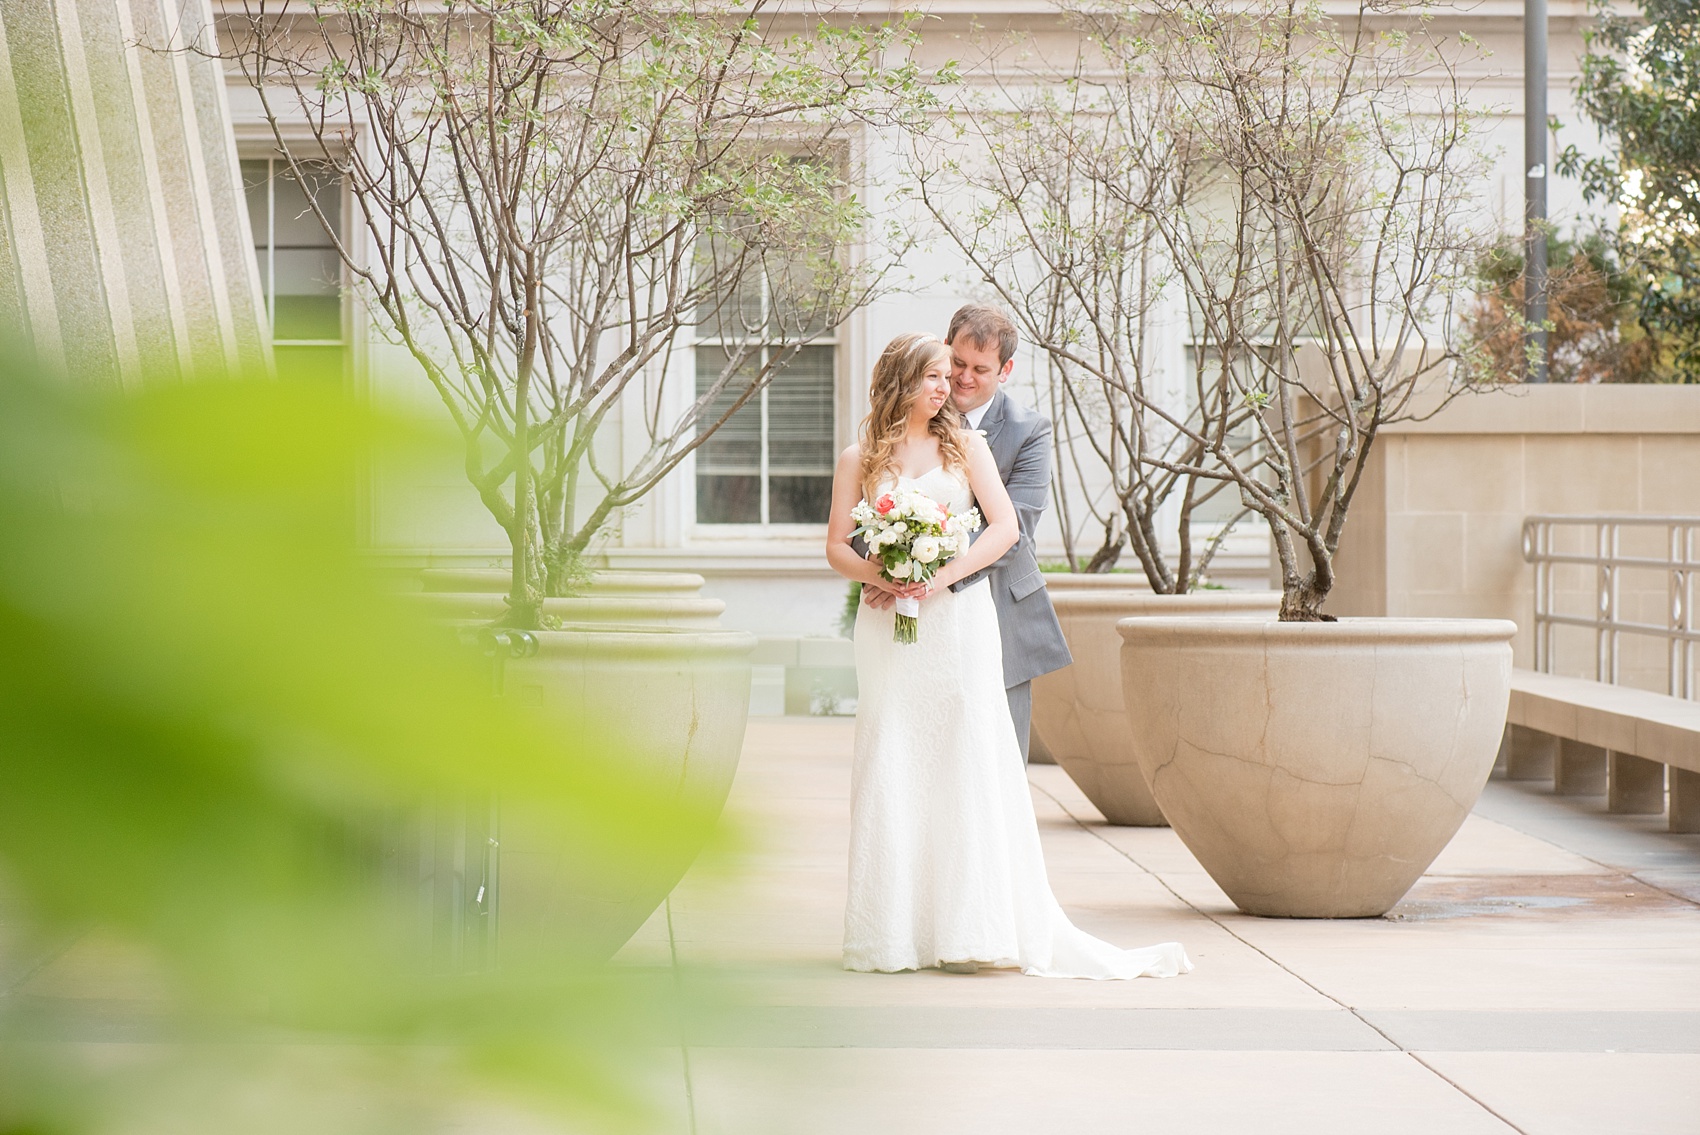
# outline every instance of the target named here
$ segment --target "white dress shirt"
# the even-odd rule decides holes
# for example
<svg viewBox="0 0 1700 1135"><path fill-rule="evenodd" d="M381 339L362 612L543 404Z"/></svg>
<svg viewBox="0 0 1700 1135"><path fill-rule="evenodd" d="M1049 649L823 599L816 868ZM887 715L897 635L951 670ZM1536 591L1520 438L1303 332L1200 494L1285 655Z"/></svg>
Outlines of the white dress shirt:
<svg viewBox="0 0 1700 1135"><path fill-rule="evenodd" d="M966 412L963 416L969 430L978 430L982 421L988 410L992 399L989 399L974 409Z"/></svg>

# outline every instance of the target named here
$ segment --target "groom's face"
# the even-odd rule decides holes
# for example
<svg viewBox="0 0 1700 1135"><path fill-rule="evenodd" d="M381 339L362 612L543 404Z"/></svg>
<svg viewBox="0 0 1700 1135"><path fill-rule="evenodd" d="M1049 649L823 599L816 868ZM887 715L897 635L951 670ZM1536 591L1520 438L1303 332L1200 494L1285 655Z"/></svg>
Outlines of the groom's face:
<svg viewBox="0 0 1700 1135"><path fill-rule="evenodd" d="M983 344L962 335L950 343L952 367L951 385L954 406L962 413L970 412L985 404L995 395L1000 384L1008 378L1013 368L1013 359L1006 363L1000 363L996 344Z"/></svg>

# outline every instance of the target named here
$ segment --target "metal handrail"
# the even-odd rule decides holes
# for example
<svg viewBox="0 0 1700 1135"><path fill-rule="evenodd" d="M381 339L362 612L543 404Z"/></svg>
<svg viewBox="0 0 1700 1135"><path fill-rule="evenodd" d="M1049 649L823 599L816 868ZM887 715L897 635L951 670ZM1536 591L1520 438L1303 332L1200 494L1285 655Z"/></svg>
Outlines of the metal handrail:
<svg viewBox="0 0 1700 1135"><path fill-rule="evenodd" d="M1552 630L1559 625L1592 629L1596 635L1596 680L1615 684L1619 680L1620 637L1626 633L1666 639L1669 693L1676 697L1700 698L1694 679L1696 650L1700 635L1695 623L1695 587L1700 575L1700 516L1536 515L1525 518L1522 533L1524 559L1535 566L1535 661L1538 671L1552 672L1554 651ZM1665 625L1619 619L1620 578L1625 570L1665 572L1669 597ZM1585 616L1557 613L1553 576L1554 565L1592 566L1596 572L1595 613ZM1665 557L1627 556L1620 553L1620 535L1624 528L1663 529L1667 532ZM1557 528L1593 528L1593 555L1553 551L1553 533Z"/></svg>

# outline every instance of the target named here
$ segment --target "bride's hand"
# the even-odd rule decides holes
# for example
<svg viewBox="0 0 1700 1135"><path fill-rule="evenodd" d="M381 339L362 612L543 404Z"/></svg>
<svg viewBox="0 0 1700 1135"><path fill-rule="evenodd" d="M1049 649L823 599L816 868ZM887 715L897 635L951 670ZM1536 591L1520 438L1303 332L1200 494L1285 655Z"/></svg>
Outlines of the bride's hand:
<svg viewBox="0 0 1700 1135"><path fill-rule="evenodd" d="M930 583L932 590L937 591L943 590L953 585L958 580L958 574L948 565L939 570L933 577Z"/></svg>

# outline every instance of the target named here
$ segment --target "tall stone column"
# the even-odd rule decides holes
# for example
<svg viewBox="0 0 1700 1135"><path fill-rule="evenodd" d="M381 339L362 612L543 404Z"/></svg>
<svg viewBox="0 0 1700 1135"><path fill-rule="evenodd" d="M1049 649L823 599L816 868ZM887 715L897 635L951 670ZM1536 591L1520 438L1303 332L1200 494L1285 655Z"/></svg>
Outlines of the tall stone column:
<svg viewBox="0 0 1700 1135"><path fill-rule="evenodd" d="M268 334L220 63L206 52L214 44L210 0L0 0L0 333L31 348L44 366L91 383L126 385L189 374L208 378L269 367Z"/></svg>

